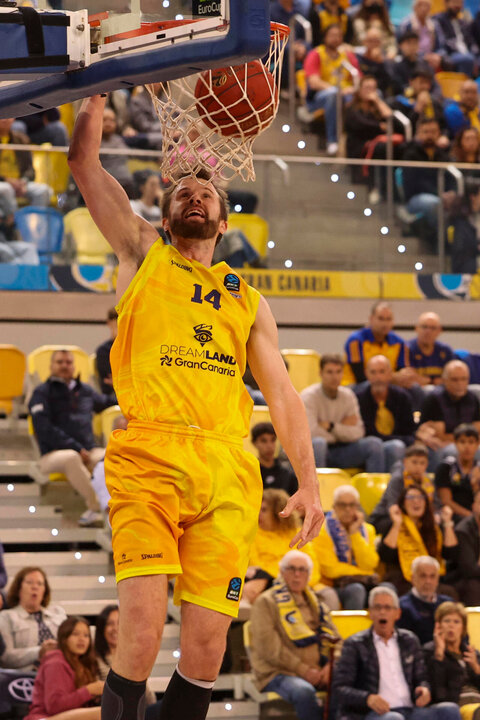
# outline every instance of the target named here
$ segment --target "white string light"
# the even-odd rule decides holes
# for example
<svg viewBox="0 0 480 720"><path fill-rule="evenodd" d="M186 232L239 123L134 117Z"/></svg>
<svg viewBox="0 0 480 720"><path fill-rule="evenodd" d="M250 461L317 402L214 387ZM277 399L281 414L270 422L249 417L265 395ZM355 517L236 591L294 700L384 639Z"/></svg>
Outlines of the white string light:
<svg viewBox="0 0 480 720"><path fill-rule="evenodd" d="M10 482L7 486L7 491L10 492L14 492L15 488L16 487L12 484Z"/></svg>
<svg viewBox="0 0 480 720"><path fill-rule="evenodd" d="M293 263L291 259L287 259L284 264L286 268L291 268L293 265Z"/></svg>
<svg viewBox="0 0 480 720"><path fill-rule="evenodd" d="M289 124L285 124L282 126L282 130L285 134L286 133L290 132L291 129Z"/></svg>
<svg viewBox="0 0 480 720"><path fill-rule="evenodd" d="M415 264L415 270L419 271L423 269L423 263L418 261Z"/></svg>
<svg viewBox="0 0 480 720"><path fill-rule="evenodd" d="M297 147L300 149L304 149L306 146L306 142L304 140L300 140L299 142L298 140Z"/></svg>
<svg viewBox="0 0 480 720"><path fill-rule="evenodd" d="M351 191L347 192L347 199L351 200L355 198L356 197L355 193L356 192Z"/></svg>
<svg viewBox="0 0 480 720"><path fill-rule="evenodd" d="M337 173L333 173L330 177L331 182L336 183L340 180L339 176Z"/></svg>
<svg viewBox="0 0 480 720"><path fill-rule="evenodd" d="M34 505L30 505L28 509L31 514L34 514L36 511L36 507Z"/></svg>
<svg viewBox="0 0 480 720"><path fill-rule="evenodd" d="M400 244L399 246L398 244L397 251L400 253L405 253L406 249L406 246L404 244Z"/></svg>
<svg viewBox="0 0 480 720"><path fill-rule="evenodd" d="M380 230L381 234L383 235L387 235L389 232L389 228L386 226L382 226Z"/></svg>
<svg viewBox="0 0 480 720"><path fill-rule="evenodd" d="M372 214L372 209L367 207L368 208L365 208L363 212L366 217L370 217Z"/></svg>
<svg viewBox="0 0 480 720"><path fill-rule="evenodd" d="M269 249L273 249L275 246L275 242L273 240L269 240L267 244L267 246Z"/></svg>

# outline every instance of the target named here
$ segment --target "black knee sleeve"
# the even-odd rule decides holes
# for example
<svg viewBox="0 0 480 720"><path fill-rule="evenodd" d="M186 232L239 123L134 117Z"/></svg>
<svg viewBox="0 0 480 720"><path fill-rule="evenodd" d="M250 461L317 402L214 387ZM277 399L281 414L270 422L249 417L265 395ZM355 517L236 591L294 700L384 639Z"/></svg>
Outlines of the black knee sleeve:
<svg viewBox="0 0 480 720"><path fill-rule="evenodd" d="M144 720L145 704L145 697L146 681L137 682L126 679L118 675L112 670L110 670L106 680L102 697L101 712L101 716L102 720Z"/></svg>
<svg viewBox="0 0 480 720"><path fill-rule="evenodd" d="M210 702L212 693L212 689L206 689L193 684L183 678L175 671L166 690L165 694L161 702L159 720L201 720L205 720Z"/></svg>

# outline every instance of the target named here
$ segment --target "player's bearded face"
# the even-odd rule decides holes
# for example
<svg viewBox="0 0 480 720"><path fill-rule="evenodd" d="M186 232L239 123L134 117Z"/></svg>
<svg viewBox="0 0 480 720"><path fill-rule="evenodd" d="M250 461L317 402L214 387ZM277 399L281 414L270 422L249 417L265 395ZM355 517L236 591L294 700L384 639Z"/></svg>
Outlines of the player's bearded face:
<svg viewBox="0 0 480 720"><path fill-rule="evenodd" d="M209 185L203 185L189 179L179 186L172 200L168 217L168 221L171 233L175 236L187 239L207 239L217 236L220 222L220 206L218 194Z"/></svg>
<svg viewBox="0 0 480 720"><path fill-rule="evenodd" d="M202 220L199 214L193 214L184 213L180 216L171 217L169 220L170 229L173 235L187 239L198 239L203 240L213 237L218 233L219 221L219 216L215 219L210 218L206 210Z"/></svg>

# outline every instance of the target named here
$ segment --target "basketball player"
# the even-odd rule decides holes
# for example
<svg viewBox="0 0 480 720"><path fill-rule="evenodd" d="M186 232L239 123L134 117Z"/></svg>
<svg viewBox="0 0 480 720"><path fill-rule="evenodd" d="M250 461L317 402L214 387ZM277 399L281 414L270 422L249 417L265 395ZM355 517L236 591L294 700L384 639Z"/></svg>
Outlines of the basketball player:
<svg viewBox="0 0 480 720"><path fill-rule="evenodd" d="M141 720L146 681L159 649L166 611L168 576L176 576L175 601L181 603L181 659L165 693L160 717L164 720L204 720L223 656L230 619L236 616L251 543L255 534L262 492L258 461L242 449L242 437L247 434L252 403L242 381L246 358L268 403L276 432L294 467L300 486L281 513L287 518L295 508L305 510L304 526L291 542L300 548L318 534L323 518L307 420L301 400L291 384L277 344L277 329L266 301L223 263L210 267L215 244L227 228L227 203L225 191L188 175L164 195L163 225L173 244L165 246L152 226L132 211L125 191L101 166L99 156L104 98L97 96L84 101L73 134L69 162L75 180L98 227L111 244L119 260L117 287L118 335L111 352L112 375L119 404L128 420L128 430L113 432L105 460L120 611L118 649L102 695L103 720Z"/></svg>

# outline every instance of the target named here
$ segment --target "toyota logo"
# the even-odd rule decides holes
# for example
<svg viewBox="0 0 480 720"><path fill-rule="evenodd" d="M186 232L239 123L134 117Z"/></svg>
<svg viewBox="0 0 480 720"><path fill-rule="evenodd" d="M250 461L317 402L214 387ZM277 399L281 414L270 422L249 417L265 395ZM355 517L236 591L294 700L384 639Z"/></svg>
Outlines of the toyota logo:
<svg viewBox="0 0 480 720"><path fill-rule="evenodd" d="M11 681L8 686L8 690L12 698L12 699L23 702L31 703L34 683L34 678L22 677Z"/></svg>

